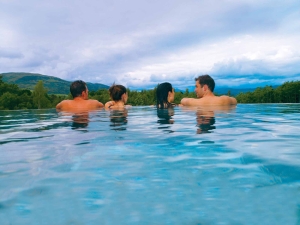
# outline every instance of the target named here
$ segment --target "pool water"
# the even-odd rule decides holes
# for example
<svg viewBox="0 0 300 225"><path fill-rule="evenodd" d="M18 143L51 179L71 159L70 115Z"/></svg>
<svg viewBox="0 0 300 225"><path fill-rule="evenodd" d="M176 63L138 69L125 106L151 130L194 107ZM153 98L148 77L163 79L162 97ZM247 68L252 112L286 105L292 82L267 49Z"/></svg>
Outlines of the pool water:
<svg viewBox="0 0 300 225"><path fill-rule="evenodd" d="M125 111L107 111L103 110L77 115L58 113L53 109L45 110L0 111L0 224L42 224L166 224L203 225L276 224L300 224L300 104L241 104L234 108L174 108L174 110L157 110L152 107L133 107Z"/></svg>

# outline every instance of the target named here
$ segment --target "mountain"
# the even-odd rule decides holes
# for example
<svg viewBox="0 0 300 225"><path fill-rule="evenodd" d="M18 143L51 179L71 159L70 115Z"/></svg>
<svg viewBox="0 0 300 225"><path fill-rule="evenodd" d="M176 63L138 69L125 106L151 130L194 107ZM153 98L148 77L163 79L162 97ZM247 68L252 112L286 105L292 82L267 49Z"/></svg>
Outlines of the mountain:
<svg viewBox="0 0 300 225"><path fill-rule="evenodd" d="M4 73L0 74L3 78L3 81L9 83L18 85L21 88L32 90L33 90L35 86L39 80L42 80L45 88L48 90L48 94L69 94L69 90L71 82L72 81L67 81L56 77L39 74L31 73L16 73L10 72L12 73ZM95 83L91 83L87 82L87 84L89 91L95 91L99 89L107 89L110 87L108 86L103 84Z"/></svg>

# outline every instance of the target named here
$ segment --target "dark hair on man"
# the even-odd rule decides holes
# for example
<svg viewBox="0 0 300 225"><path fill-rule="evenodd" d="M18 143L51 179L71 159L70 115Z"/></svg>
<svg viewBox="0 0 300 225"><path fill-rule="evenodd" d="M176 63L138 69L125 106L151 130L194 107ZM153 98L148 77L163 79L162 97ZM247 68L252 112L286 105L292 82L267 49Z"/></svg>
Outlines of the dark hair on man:
<svg viewBox="0 0 300 225"><path fill-rule="evenodd" d="M215 87L215 83L213 79L214 78L212 78L208 75L202 75L197 78L195 78L195 81L198 81L202 88L204 86L202 85L207 85L211 92L213 92Z"/></svg>
<svg viewBox="0 0 300 225"><path fill-rule="evenodd" d="M168 108L172 106L173 105L169 102L168 101L168 93L173 91L172 85L170 83L166 82L158 85L156 90L157 108Z"/></svg>
<svg viewBox="0 0 300 225"><path fill-rule="evenodd" d="M81 96L83 91L86 91L87 87L85 82L81 80L77 80L73 82L72 82L70 86L70 90L71 94L73 97L74 98L80 96Z"/></svg>
<svg viewBox="0 0 300 225"><path fill-rule="evenodd" d="M110 96L113 101L120 101L122 97L123 94L127 92L126 88L122 85L117 85L113 84L109 89Z"/></svg>

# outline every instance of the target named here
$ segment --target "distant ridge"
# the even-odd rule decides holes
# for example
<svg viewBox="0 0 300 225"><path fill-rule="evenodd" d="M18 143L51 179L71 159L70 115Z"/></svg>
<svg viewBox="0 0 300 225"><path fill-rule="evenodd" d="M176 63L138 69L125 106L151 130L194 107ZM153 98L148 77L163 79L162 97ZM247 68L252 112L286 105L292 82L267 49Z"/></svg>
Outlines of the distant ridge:
<svg viewBox="0 0 300 225"><path fill-rule="evenodd" d="M69 90L71 82L56 77L33 73L15 72L11 72L9 73L4 73L0 74L0 76L3 76L3 81L9 83L18 85L21 88L32 90L39 80L42 80L45 88L48 90L48 94L69 94ZM108 86L103 84L95 83L91 83L87 82L88 89L91 91L95 91L99 89L107 89L110 87Z"/></svg>

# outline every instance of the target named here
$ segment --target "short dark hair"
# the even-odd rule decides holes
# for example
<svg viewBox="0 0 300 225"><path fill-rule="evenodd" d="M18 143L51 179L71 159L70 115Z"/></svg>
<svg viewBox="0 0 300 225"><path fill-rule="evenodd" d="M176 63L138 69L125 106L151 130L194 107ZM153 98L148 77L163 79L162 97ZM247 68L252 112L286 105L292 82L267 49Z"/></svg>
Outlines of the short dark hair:
<svg viewBox="0 0 300 225"><path fill-rule="evenodd" d="M72 82L70 86L70 90L71 94L73 97L74 98L80 96L81 96L83 91L86 91L87 87L85 82L81 80L77 80L73 82Z"/></svg>
<svg viewBox="0 0 300 225"><path fill-rule="evenodd" d="M111 98L113 101L117 101L121 100L123 94L127 92L126 88L122 85L117 85L113 84L109 89L109 93Z"/></svg>
<svg viewBox="0 0 300 225"><path fill-rule="evenodd" d="M207 85L211 92L213 92L215 87L215 83L213 79L213 78L206 74L207 75L202 75L197 78L195 78L195 81L198 81L201 86L202 87L204 86L202 85Z"/></svg>

